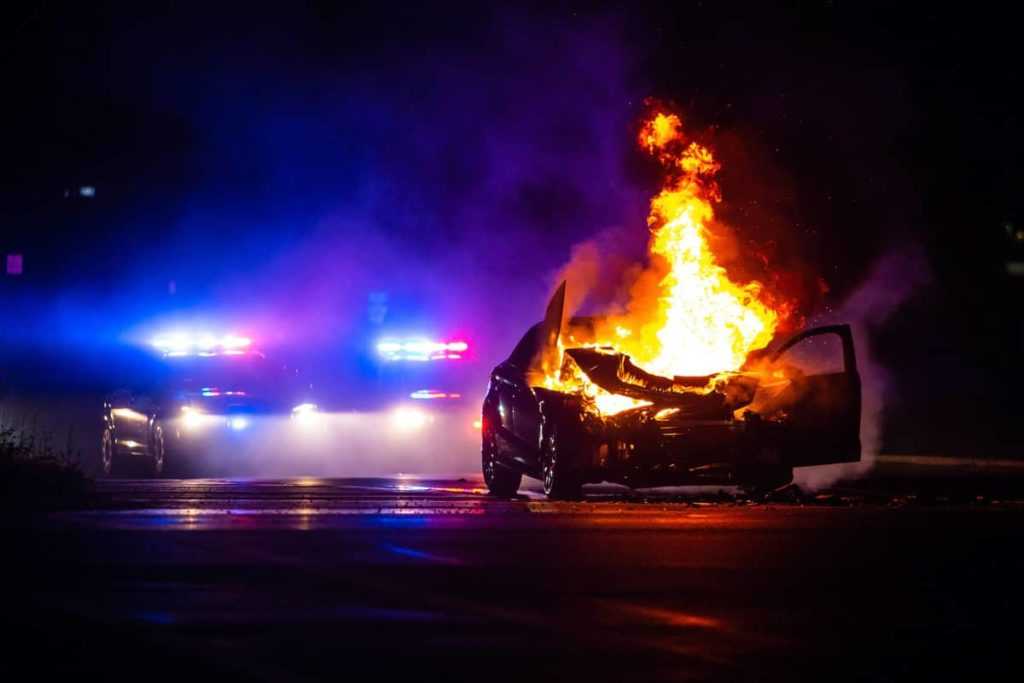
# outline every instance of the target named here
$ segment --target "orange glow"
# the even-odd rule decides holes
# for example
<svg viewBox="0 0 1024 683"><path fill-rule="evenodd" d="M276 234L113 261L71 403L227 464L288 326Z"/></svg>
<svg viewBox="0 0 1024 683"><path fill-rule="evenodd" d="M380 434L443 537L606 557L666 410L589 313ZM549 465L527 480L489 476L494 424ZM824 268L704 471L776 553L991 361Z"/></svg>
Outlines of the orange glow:
<svg viewBox="0 0 1024 683"><path fill-rule="evenodd" d="M641 144L668 168L669 176L663 188L652 200L648 221L651 232L649 249L654 267L662 267L654 309L640 306L615 324L633 333L620 338L618 345L648 371L665 376L699 376L739 369L751 351L765 347L773 337L780 315L761 299L761 284L754 282L741 285L731 281L708 244L708 227L714 218L713 203L721 200L714 178L720 167L709 148L685 139L680 118L673 114L657 113L642 129Z"/></svg>
<svg viewBox="0 0 1024 683"><path fill-rule="evenodd" d="M782 312L772 307L762 296L760 282L741 284L731 281L709 244L709 228L714 219L713 204L722 200L714 177L721 168L709 148L684 137L681 118L674 114L657 112L643 124L638 139L640 147L657 158L668 170L662 189L651 200L647 222L651 232L648 248L650 260L643 275L634 282L626 315L611 317L598 332L597 346L609 346L630 355L635 363L652 373L664 376L704 376L740 369L750 352L767 346L773 337ZM592 398L601 413L610 414L642 404L635 400L602 391L578 371L567 376L564 367L561 376L545 378L546 387L579 391Z"/></svg>

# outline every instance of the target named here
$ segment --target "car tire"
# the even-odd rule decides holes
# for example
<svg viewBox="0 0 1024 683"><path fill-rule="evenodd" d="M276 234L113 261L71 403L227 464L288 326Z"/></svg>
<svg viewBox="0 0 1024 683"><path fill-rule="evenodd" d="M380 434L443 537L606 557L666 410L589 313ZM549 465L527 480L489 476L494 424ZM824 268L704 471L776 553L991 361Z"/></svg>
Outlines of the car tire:
<svg viewBox="0 0 1024 683"><path fill-rule="evenodd" d="M541 459L541 472L544 492L549 499L556 500L578 500L582 498L582 480L577 469L572 466L571 455L562 438L562 434L556 423L546 424Z"/></svg>
<svg viewBox="0 0 1024 683"><path fill-rule="evenodd" d="M115 477L120 475L122 468L122 464L116 452L115 440L112 429L108 426L105 426L102 432L101 439L100 462L100 468L102 476L107 477Z"/></svg>
<svg viewBox="0 0 1024 683"><path fill-rule="evenodd" d="M159 477L163 475L166 467L166 444L162 424L157 420L153 426L151 435L149 453L150 457L148 462L147 473L150 477Z"/></svg>
<svg viewBox="0 0 1024 683"><path fill-rule="evenodd" d="M506 467L499 461L496 434L491 421L485 417L482 432L482 445L481 449L483 477L486 485L491 494L500 497L511 497L517 494L523 475Z"/></svg>

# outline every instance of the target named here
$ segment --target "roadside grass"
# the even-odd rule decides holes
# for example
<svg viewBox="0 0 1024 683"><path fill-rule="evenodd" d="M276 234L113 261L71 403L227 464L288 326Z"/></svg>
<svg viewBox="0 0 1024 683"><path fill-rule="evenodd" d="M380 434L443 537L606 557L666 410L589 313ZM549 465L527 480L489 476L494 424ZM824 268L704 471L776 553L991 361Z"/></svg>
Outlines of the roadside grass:
<svg viewBox="0 0 1024 683"><path fill-rule="evenodd" d="M70 430L64 448L55 446L52 434L38 429L36 424L9 424L0 415L0 507L33 510L63 509L80 505L88 501L92 488L92 480L84 474L80 466L80 454L72 450L72 434Z"/></svg>

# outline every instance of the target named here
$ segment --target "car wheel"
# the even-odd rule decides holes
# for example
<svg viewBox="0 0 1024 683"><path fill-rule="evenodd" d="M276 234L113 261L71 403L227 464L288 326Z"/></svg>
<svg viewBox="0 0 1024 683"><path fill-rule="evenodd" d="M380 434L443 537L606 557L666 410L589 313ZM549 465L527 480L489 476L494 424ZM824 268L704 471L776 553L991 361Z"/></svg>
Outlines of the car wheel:
<svg viewBox="0 0 1024 683"><path fill-rule="evenodd" d="M115 472L115 453L113 431L108 427L104 427L101 439L101 471L104 476L112 476Z"/></svg>
<svg viewBox="0 0 1024 683"><path fill-rule="evenodd" d="M556 424L552 424L546 428L542 456L542 476L544 492L550 500L579 500L582 496L582 482L578 472L571 467L570 455L559 436L559 431Z"/></svg>
<svg viewBox="0 0 1024 683"><path fill-rule="evenodd" d="M150 476L158 477L162 475L165 469L166 462L166 445L162 425L158 420L154 425L151 440L149 471Z"/></svg>
<svg viewBox="0 0 1024 683"><path fill-rule="evenodd" d="M503 497L510 497L516 494L521 483L522 475L503 466L498 460L497 438L493 427L489 426L490 421L485 418L482 433L482 468L484 480L491 494Z"/></svg>

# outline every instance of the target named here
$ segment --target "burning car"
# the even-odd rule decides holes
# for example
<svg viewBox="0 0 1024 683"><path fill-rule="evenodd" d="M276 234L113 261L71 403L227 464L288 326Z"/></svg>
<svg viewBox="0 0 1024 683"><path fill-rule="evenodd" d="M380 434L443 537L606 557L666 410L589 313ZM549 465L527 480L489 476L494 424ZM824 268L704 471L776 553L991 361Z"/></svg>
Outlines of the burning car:
<svg viewBox="0 0 1024 683"><path fill-rule="evenodd" d="M713 205L722 199L715 177L720 167L709 149L684 136L679 116L658 111L642 126L639 145L667 169L666 182L650 203L649 264L627 284L631 300L615 314L566 318L566 285L564 281L548 305L544 321L531 327L506 360L493 370L482 411L482 470L490 491L507 496L517 491L523 475L541 479L550 498L576 498L586 482L612 481L635 487L727 483L773 488L790 482L794 467L858 461L861 390L851 329L845 324L805 330L786 340L779 333L792 322L792 303L770 293L758 281L734 282L717 258Z"/></svg>
<svg viewBox="0 0 1024 683"><path fill-rule="evenodd" d="M636 487L675 485L740 484L756 487L776 487L790 482L794 467L859 461L859 436L861 391L851 331L846 324L807 329L751 361L747 369L704 376L658 376L642 370L625 353L592 342L601 319L577 317L560 324L564 299L564 283L549 306L546 320L531 327L507 359L493 370L483 407L482 467L487 487L497 495L514 495L524 474L542 480L545 493L552 498L578 498L583 484L609 481ZM545 387L544 360L557 354L560 343L565 344L559 376L580 378L579 391ZM821 358L823 345L839 356L827 372L807 373L789 361L791 354ZM837 343L819 344L827 336Z"/></svg>

